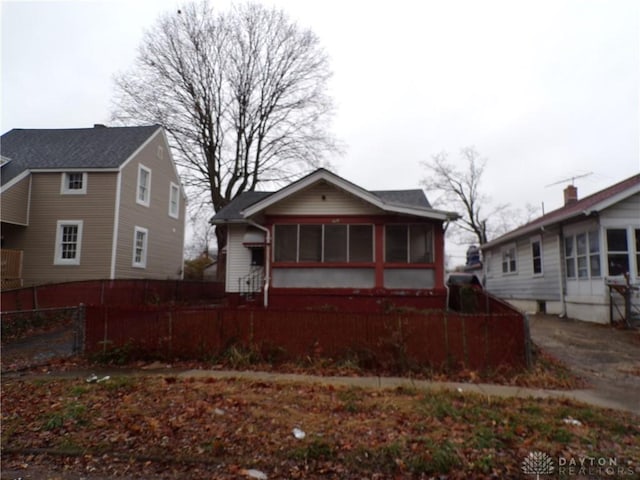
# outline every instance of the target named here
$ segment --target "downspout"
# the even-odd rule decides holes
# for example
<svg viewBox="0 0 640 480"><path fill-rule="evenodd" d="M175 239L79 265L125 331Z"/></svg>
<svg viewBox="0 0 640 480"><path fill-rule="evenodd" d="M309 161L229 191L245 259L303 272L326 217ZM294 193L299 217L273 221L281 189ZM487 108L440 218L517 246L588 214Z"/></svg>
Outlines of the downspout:
<svg viewBox="0 0 640 480"><path fill-rule="evenodd" d="M563 225L561 222L558 237L558 243L560 262L560 282L559 280L560 287L561 307L561 311L560 318L565 318L567 314L565 292L566 294L566 264L565 251L564 236Z"/></svg>
<svg viewBox="0 0 640 480"><path fill-rule="evenodd" d="M247 220L248 223L256 228L265 232L265 267L264 292L263 304L266 309L268 306L268 294L270 283L270 243L271 245L270 236L270 230L252 220L248 219Z"/></svg>
<svg viewBox="0 0 640 480"><path fill-rule="evenodd" d="M446 258L446 243L445 239L446 233L448 227L451 222L450 218L447 218L443 226L443 260L443 284L446 290L446 299L445 310L449 311L450 289L447 284L447 277L445 260Z"/></svg>

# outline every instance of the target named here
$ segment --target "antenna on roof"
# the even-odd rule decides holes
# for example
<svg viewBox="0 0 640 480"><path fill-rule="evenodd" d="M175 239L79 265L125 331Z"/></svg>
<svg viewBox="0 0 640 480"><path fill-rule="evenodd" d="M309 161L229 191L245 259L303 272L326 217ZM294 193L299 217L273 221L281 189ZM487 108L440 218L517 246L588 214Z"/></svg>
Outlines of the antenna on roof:
<svg viewBox="0 0 640 480"><path fill-rule="evenodd" d="M566 178L556 182L546 185L545 184L545 188L553 186L567 182L570 180L571 181L571 185L573 185L576 179L586 177L593 174L593 172L589 172L587 173Z"/></svg>

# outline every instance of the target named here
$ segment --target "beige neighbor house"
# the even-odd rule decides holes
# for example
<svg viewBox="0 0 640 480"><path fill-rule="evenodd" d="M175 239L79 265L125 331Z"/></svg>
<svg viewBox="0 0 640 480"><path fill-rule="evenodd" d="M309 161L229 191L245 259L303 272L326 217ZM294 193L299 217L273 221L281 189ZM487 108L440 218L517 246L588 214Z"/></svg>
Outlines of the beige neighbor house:
<svg viewBox="0 0 640 480"><path fill-rule="evenodd" d="M185 196L162 126L114 127L96 126L83 129L14 129L1 136L0 152L2 156L0 197L2 250L22 251L22 284L27 285L93 279L149 278L158 279L178 279L182 277L185 209Z"/></svg>
<svg viewBox="0 0 640 480"><path fill-rule="evenodd" d="M617 301L611 287L627 287L632 305L640 306L640 219L640 173L581 199L575 186L571 185L564 190L564 206L548 213L482 246L486 290L527 311L558 314L585 321L608 323L612 318L612 303Z"/></svg>

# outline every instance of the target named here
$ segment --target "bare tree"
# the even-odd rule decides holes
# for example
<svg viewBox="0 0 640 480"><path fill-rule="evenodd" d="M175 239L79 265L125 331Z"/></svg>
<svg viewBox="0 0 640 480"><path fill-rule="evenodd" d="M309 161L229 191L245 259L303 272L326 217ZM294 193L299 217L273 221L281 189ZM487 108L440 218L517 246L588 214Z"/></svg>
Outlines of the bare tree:
<svg viewBox="0 0 640 480"><path fill-rule="evenodd" d="M206 2L186 4L175 13L165 15L146 33L133 68L116 78L116 93L113 120L121 122L159 123L166 129L186 186L207 194L207 198L216 212L242 192L254 190L262 182L283 182L302 175L312 168L322 164L327 153L337 151L336 144L327 129L333 106L326 92L330 72L327 57L314 33L291 22L283 11L252 3L234 7L229 12L215 12ZM226 235L223 229L216 230L219 249L225 245Z"/></svg>
<svg viewBox="0 0 640 480"><path fill-rule="evenodd" d="M481 185L482 177L487 162L487 158L481 158L478 152L472 147L464 147L460 153L460 161L456 163L451 162L446 151L433 156L430 161L422 162L430 175L422 182L429 192L434 192L441 195L433 202L458 212L463 215L454 228L458 230L455 234L461 234L460 243L476 243L480 245L486 243L492 238L530 220L535 211L531 206L527 205L524 213L505 204L493 205L490 198L482 192Z"/></svg>

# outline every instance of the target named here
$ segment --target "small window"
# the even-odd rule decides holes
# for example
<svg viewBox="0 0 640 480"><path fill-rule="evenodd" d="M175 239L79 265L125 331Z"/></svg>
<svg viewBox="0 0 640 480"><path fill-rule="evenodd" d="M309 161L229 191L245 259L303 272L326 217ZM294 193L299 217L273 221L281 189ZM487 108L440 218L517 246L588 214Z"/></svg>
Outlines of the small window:
<svg viewBox="0 0 640 480"><path fill-rule="evenodd" d="M584 232L580 234L576 235L576 250L577 268L578 278L588 278L589 276L588 268L587 249L587 236Z"/></svg>
<svg viewBox="0 0 640 480"><path fill-rule="evenodd" d="M61 194L86 194L87 180L87 172L66 172L62 174L61 189Z"/></svg>
<svg viewBox="0 0 640 480"><path fill-rule="evenodd" d="M151 170L142 165L139 165L138 171L137 194L136 201L140 204L148 207L150 204L151 171Z"/></svg>
<svg viewBox="0 0 640 480"><path fill-rule="evenodd" d="M607 229L607 239L608 271L611 276L621 275L630 272L629 265L629 261L627 235L626 229Z"/></svg>
<svg viewBox="0 0 640 480"><path fill-rule="evenodd" d="M169 207L169 216L175 218L179 218L179 211L180 191L179 186L172 182L170 184Z"/></svg>
<svg viewBox="0 0 640 480"><path fill-rule="evenodd" d="M516 249L515 245L504 248L502 252L502 273L515 273L517 270L516 253Z"/></svg>
<svg viewBox="0 0 640 480"><path fill-rule="evenodd" d="M567 278L576 278L575 255L574 240L574 236L568 236L564 238L565 259L566 275Z"/></svg>
<svg viewBox="0 0 640 480"><path fill-rule="evenodd" d="M59 265L80 265L80 258L82 238L82 233L83 221L79 220L62 220L57 222L56 242L55 251L54 264Z"/></svg>
<svg viewBox="0 0 640 480"><path fill-rule="evenodd" d="M536 239L531 241L532 262L533 272L534 275L542 275L543 271L542 266L542 245L540 239Z"/></svg>
<svg viewBox="0 0 640 480"><path fill-rule="evenodd" d="M133 259L132 266L140 268L146 268L147 260L148 231L146 228L145 228L136 226L134 232Z"/></svg>
<svg viewBox="0 0 640 480"><path fill-rule="evenodd" d="M636 277L640 277L640 229L636 229L634 230L635 240L635 254L636 266L635 264L636 270Z"/></svg>
<svg viewBox="0 0 640 480"><path fill-rule="evenodd" d="M600 258L600 248L599 231L592 231L588 233L590 273L591 277L601 277Z"/></svg>

